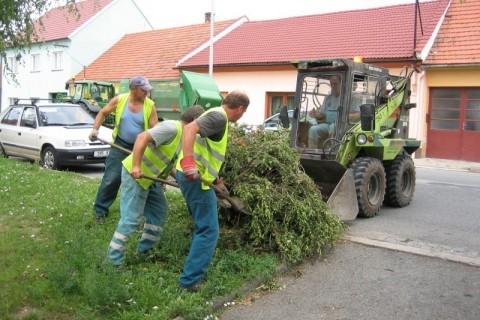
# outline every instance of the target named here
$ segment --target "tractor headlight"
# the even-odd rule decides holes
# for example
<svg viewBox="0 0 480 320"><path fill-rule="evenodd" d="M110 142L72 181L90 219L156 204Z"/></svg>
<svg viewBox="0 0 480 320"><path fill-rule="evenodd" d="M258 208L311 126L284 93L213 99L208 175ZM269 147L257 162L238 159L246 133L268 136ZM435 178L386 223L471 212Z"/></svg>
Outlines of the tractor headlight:
<svg viewBox="0 0 480 320"><path fill-rule="evenodd" d="M86 145L84 140L68 140L66 141L65 142L65 146L68 147L85 147Z"/></svg>
<svg viewBox="0 0 480 320"><path fill-rule="evenodd" d="M366 143L367 141L367 136L364 134L362 133L357 135L356 140L357 144L362 145Z"/></svg>

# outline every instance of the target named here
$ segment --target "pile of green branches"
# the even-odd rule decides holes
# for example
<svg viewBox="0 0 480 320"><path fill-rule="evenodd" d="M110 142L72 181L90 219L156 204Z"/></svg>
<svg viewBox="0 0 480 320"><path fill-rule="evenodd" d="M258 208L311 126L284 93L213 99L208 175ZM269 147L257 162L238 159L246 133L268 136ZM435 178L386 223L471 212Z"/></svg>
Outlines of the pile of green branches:
<svg viewBox="0 0 480 320"><path fill-rule="evenodd" d="M248 215L225 209L220 209L220 220L223 226L237 229L248 243L258 250L277 253L286 261L296 263L315 254L321 255L322 249L334 246L345 230L345 226L329 209L327 204L322 201L321 192L310 177L305 174L300 165L300 155L289 146L289 130L274 132L262 130L248 130L240 125L230 128L226 162L221 174L232 195L238 196L245 204Z"/></svg>

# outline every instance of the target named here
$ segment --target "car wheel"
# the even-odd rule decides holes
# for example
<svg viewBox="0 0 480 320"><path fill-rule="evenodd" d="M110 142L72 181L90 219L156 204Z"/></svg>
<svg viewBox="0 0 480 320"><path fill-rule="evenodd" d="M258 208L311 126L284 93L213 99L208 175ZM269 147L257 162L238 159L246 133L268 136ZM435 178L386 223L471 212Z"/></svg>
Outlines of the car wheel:
<svg viewBox="0 0 480 320"><path fill-rule="evenodd" d="M49 146L44 149L42 153L41 161L42 167L50 169L55 170L59 169L58 161L56 151L53 147Z"/></svg>
<svg viewBox="0 0 480 320"><path fill-rule="evenodd" d="M7 158L8 156L5 151L5 150L0 142L0 157L2 157Z"/></svg>

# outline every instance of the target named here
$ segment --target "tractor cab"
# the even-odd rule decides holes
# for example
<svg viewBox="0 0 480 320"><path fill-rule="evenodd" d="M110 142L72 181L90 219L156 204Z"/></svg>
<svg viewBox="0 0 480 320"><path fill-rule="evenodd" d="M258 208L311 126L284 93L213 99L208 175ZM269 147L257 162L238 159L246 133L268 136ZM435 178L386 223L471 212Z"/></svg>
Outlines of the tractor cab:
<svg viewBox="0 0 480 320"><path fill-rule="evenodd" d="M66 87L69 91L70 97L71 95L73 101L77 102L82 102L88 104L99 106L100 108L105 106L115 95L115 89L113 83L106 82L83 80L85 81L77 81L71 85L67 83Z"/></svg>
<svg viewBox="0 0 480 320"><path fill-rule="evenodd" d="M298 73L295 103L295 111L292 126L292 146L303 153L319 155L323 158L334 156L338 150L338 146L347 131L361 120L360 105L375 104L378 89L383 87L381 83L386 81L389 70L364 64L342 59L317 60L297 62Z"/></svg>

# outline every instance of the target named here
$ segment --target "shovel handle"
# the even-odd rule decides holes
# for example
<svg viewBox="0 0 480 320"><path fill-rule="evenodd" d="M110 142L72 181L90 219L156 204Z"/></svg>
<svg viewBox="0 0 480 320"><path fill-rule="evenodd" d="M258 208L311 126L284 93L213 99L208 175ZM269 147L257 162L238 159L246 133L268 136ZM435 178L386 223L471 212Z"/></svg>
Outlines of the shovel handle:
<svg viewBox="0 0 480 320"><path fill-rule="evenodd" d="M146 175L142 174L141 177L142 178L148 179L154 181L160 182L178 188L178 185L174 182L159 178ZM117 145L112 142L107 141L101 138L97 137L98 138L96 139L105 144L111 145L110 146L118 149L128 154L130 154L133 152L132 151Z"/></svg>
<svg viewBox="0 0 480 320"><path fill-rule="evenodd" d="M216 191L217 194L222 194L224 199L228 201L232 207L236 208L239 211L246 212L240 208L239 207L238 203L235 202L231 197L224 195L223 194L222 190L212 183L206 180L202 177L200 177L200 180L211 188ZM174 187L179 188L178 184L174 182L163 179L142 174L141 178L144 178L163 183ZM105 144L107 144L124 152L131 155L132 151L117 145L112 142L107 141L101 138L97 137L98 138L96 139Z"/></svg>
<svg viewBox="0 0 480 320"><path fill-rule="evenodd" d="M222 194L223 197L228 200L227 198L228 196L223 193L221 189L214 184L213 183L206 180L202 177L200 177L200 180L205 184L212 188L218 194Z"/></svg>
<svg viewBox="0 0 480 320"><path fill-rule="evenodd" d="M110 145L110 146L120 150L128 154L130 154L133 152L130 150L125 148L108 141L101 138L97 137L97 141L98 140L103 143L106 144Z"/></svg>
<svg viewBox="0 0 480 320"><path fill-rule="evenodd" d="M179 188L178 184L172 181L167 180L156 177L154 177L142 174L141 177L142 178L148 179L154 181L155 181L169 185L174 187Z"/></svg>

